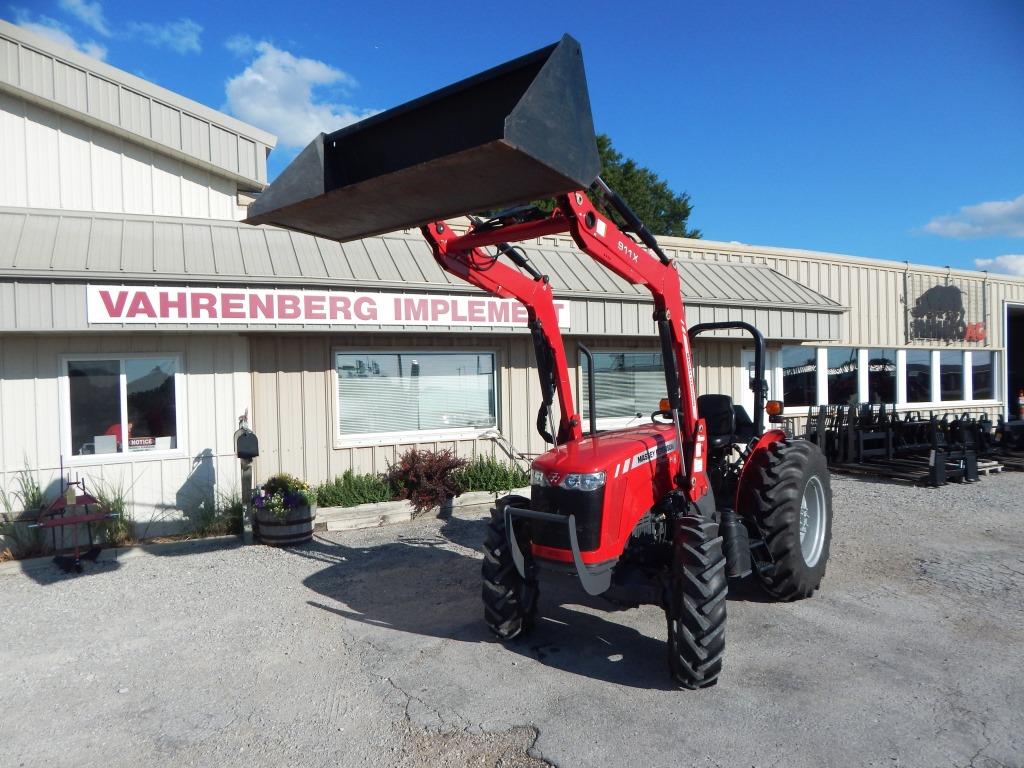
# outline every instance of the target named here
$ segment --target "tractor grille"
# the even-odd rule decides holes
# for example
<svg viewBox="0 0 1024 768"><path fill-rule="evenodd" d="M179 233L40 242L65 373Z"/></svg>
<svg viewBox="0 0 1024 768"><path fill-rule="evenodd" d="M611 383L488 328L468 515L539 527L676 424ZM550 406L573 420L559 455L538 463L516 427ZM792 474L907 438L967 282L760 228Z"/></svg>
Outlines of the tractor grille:
<svg viewBox="0 0 1024 768"><path fill-rule="evenodd" d="M581 551L590 551L599 548L604 492L604 488L589 492L573 491L555 487L531 486L531 508L538 511L566 515L575 514L578 541ZM567 549L571 548L567 526L536 521L531 521L532 539L534 543L545 546Z"/></svg>

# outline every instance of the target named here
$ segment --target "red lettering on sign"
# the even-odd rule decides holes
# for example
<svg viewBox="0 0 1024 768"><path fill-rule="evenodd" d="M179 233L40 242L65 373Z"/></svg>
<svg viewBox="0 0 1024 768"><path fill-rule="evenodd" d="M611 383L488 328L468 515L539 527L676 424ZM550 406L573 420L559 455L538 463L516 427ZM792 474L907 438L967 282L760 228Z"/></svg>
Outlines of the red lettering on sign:
<svg viewBox="0 0 1024 768"><path fill-rule="evenodd" d="M224 293L221 297L221 317L227 319L245 319L244 294L236 293Z"/></svg>
<svg viewBox="0 0 1024 768"><path fill-rule="evenodd" d="M183 292L179 292L173 295L175 297L172 301L171 294L162 290L159 295L159 316L162 318L171 318L170 312L173 308L176 312L176 318L181 319L186 318L188 309L186 296Z"/></svg>
<svg viewBox="0 0 1024 768"><path fill-rule="evenodd" d="M449 303L446 299L432 299L430 302L430 320L439 320L442 315L448 313Z"/></svg>
<svg viewBox="0 0 1024 768"><path fill-rule="evenodd" d="M489 323L509 323L509 305L505 302L489 302L487 306Z"/></svg>
<svg viewBox="0 0 1024 768"><path fill-rule="evenodd" d="M141 291L137 291L133 298L126 314L126 317L133 318L140 315L154 319L158 316L147 294Z"/></svg>
<svg viewBox="0 0 1024 768"><path fill-rule="evenodd" d="M451 303L452 319L454 321L461 322L465 322L468 320L467 316L461 313L459 305L460 301L457 299L453 299Z"/></svg>
<svg viewBox="0 0 1024 768"><path fill-rule="evenodd" d="M985 340L986 336L986 328L984 322L968 323L967 325L964 337L965 341L981 342Z"/></svg>
<svg viewBox="0 0 1024 768"><path fill-rule="evenodd" d="M111 295L109 291L100 291L100 295L107 313L111 317L120 317L124 309L127 298L127 291L118 291L116 303L111 301Z"/></svg>
<svg viewBox="0 0 1024 768"><path fill-rule="evenodd" d="M279 294L277 297L278 301L278 317L281 319L298 319L301 315L300 303L298 295Z"/></svg>
<svg viewBox="0 0 1024 768"><path fill-rule="evenodd" d="M316 295L305 294L304 299L304 309L306 319L326 319L325 308L325 297Z"/></svg>
<svg viewBox="0 0 1024 768"><path fill-rule="evenodd" d="M406 319L412 321L425 321L428 317L428 305L426 299L416 299L406 298L404 301L404 314Z"/></svg>
<svg viewBox="0 0 1024 768"><path fill-rule="evenodd" d="M211 293L204 293L193 293L191 296L191 318L198 319L204 311L207 317L217 319L216 300L216 296Z"/></svg>
<svg viewBox="0 0 1024 768"><path fill-rule="evenodd" d="M377 320L377 307L375 301L368 297L359 297L354 303L354 312L357 318L363 320Z"/></svg>
<svg viewBox="0 0 1024 768"><path fill-rule="evenodd" d="M522 304L518 302L514 302L512 306L512 318L515 323L524 323L528 321L529 317L528 312Z"/></svg>
<svg viewBox="0 0 1024 768"><path fill-rule="evenodd" d="M275 310L273 296L272 294L267 294L261 295L253 293L249 295L249 319L254 320L260 317L267 319L274 319L275 315Z"/></svg>
<svg viewBox="0 0 1024 768"><path fill-rule="evenodd" d="M485 318L484 300L472 299L468 301L468 316L470 321L477 322L483 322Z"/></svg>
<svg viewBox="0 0 1024 768"><path fill-rule="evenodd" d="M331 295L329 300L330 314L330 319L335 320L339 319L350 320L350 303L348 297L344 296Z"/></svg>

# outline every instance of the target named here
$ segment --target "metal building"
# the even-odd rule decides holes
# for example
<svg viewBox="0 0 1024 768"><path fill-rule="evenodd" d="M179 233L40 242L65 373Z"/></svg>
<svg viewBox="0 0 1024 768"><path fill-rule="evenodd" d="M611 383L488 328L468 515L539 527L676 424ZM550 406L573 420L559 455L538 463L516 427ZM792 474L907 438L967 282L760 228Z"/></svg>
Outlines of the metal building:
<svg viewBox="0 0 1024 768"><path fill-rule="evenodd" d="M256 128L0 21L0 303L0 487L10 489L23 468L54 486L61 464L81 475L122 485L130 494L137 520L176 526L205 499L238 483L231 435L244 412L262 441L256 479L284 469L317 484L349 469L380 472L408 446L454 449L460 453L535 454L545 449L533 426L540 398L522 306L485 297L437 268L419 233L399 232L343 245L281 230L238 224L254 194L266 184L266 157L276 139ZM1005 412L1024 384L1024 279L787 249L665 238L661 246L678 261L690 322L743 318L761 328L770 342L771 395L784 399L794 426L817 403L886 402L903 409ZM649 298L577 251L568 239L550 236L527 246L527 254L554 284L579 395L587 380L575 345L581 341L594 351L599 427L648 418L663 388ZM695 345L699 390L726 393L752 408L746 381L753 354L741 339L720 336Z"/></svg>

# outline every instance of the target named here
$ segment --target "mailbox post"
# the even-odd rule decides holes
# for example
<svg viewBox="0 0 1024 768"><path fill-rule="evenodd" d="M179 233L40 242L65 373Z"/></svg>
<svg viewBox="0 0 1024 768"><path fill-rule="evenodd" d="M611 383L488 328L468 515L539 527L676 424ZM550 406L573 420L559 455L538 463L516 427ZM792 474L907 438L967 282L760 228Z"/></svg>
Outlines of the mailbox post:
<svg viewBox="0 0 1024 768"><path fill-rule="evenodd" d="M253 461L259 454L258 438L251 429L248 420L248 411L239 418L239 426L234 435L236 450L236 454L240 461L241 477L241 491L244 508L242 524L243 543L248 544L253 543L253 517L251 508L253 491Z"/></svg>

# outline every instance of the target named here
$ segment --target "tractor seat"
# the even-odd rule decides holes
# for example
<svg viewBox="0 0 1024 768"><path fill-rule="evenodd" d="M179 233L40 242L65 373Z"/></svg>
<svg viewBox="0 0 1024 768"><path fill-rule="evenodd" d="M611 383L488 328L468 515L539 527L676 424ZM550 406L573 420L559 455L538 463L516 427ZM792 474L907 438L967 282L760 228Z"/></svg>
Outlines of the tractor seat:
<svg viewBox="0 0 1024 768"><path fill-rule="evenodd" d="M736 414L731 396L719 394L707 394L698 396L697 405L698 415L705 420L708 433L708 444L711 449L723 448L735 442L736 424Z"/></svg>
<svg viewBox="0 0 1024 768"><path fill-rule="evenodd" d="M741 443L748 443L755 438L755 425L743 406L738 404L733 406L735 417L735 432L736 442Z"/></svg>

